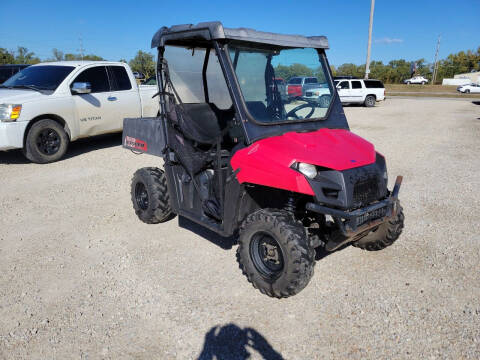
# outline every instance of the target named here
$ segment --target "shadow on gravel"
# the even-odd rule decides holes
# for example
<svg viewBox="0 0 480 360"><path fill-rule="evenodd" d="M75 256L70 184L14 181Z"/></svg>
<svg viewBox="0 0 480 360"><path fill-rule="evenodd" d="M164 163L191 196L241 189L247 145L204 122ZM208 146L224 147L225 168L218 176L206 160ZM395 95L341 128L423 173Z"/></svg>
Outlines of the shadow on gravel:
<svg viewBox="0 0 480 360"><path fill-rule="evenodd" d="M282 355L274 349L262 335L252 328L242 328L232 323L221 327L217 326L211 328L206 335L202 351L197 360L243 360L252 358L252 353L260 355L263 360L280 360L284 359Z"/></svg>
<svg viewBox="0 0 480 360"><path fill-rule="evenodd" d="M180 216L178 218L178 225L183 228L188 230L204 238L214 244L225 250L230 250L233 246L237 244L236 238L235 236L227 237L223 237L212 231L184 217Z"/></svg>
<svg viewBox="0 0 480 360"><path fill-rule="evenodd" d="M122 145L122 138L121 133L117 134L113 134L103 135L82 139L72 142L69 146L66 154L60 161L93 151L99 150L111 147ZM4 152L0 152L0 164L26 164L31 163L23 155L21 150L11 150Z"/></svg>
<svg viewBox="0 0 480 360"><path fill-rule="evenodd" d="M315 260L318 261L326 257L335 253L343 250L352 245L350 244L344 244L336 250L332 251L326 251L325 248L321 247L319 247L315 248L316 255L315 256Z"/></svg>
<svg viewBox="0 0 480 360"><path fill-rule="evenodd" d="M480 105L480 101L472 101L472 103L476 105Z"/></svg>

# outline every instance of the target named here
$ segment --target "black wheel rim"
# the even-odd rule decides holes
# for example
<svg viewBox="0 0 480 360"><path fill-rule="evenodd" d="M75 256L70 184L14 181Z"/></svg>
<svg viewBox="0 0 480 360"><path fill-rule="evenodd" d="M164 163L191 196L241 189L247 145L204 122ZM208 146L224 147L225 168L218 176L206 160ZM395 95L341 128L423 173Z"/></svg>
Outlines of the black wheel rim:
<svg viewBox="0 0 480 360"><path fill-rule="evenodd" d="M149 202L147 189L143 183L140 182L136 184L135 189L135 199L138 207L143 210L147 210L148 208Z"/></svg>
<svg viewBox="0 0 480 360"><path fill-rule="evenodd" d="M61 139L57 131L53 129L48 128L41 131L38 135L36 141L37 146L40 152L46 155L53 155L59 151L61 143Z"/></svg>
<svg viewBox="0 0 480 360"><path fill-rule="evenodd" d="M255 267L264 278L273 279L279 277L284 267L284 257L280 246L273 236L265 232L258 232L252 236L252 239L250 243L250 255Z"/></svg>

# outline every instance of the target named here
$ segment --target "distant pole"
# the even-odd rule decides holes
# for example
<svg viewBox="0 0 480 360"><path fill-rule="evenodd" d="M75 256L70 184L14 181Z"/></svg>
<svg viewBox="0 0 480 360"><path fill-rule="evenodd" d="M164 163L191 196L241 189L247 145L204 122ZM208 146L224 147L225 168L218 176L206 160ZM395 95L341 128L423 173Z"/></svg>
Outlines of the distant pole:
<svg viewBox="0 0 480 360"><path fill-rule="evenodd" d="M82 61L83 61L84 57L84 55L83 40L81 36L80 36L79 40L80 44L80 48L78 50L80 53Z"/></svg>
<svg viewBox="0 0 480 360"><path fill-rule="evenodd" d="M440 44L441 39L441 35L439 35L437 42L436 51L435 56L433 73L432 80L432 85L435 83L438 69L438 56Z"/></svg>
<svg viewBox="0 0 480 360"><path fill-rule="evenodd" d="M375 4L375 0L371 0L370 18L369 23L369 33L368 38L367 55L365 73L365 79L368 79L370 71L370 66L371 46L372 33L373 23L374 10Z"/></svg>

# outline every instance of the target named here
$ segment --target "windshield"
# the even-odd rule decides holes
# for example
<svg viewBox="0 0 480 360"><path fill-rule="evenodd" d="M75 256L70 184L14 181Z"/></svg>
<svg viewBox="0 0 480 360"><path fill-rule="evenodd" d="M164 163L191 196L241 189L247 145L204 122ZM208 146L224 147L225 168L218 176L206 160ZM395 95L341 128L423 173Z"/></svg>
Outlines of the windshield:
<svg viewBox="0 0 480 360"><path fill-rule="evenodd" d="M330 106L333 90L324 58L313 48L291 49L258 49L232 44L229 48L229 52L248 111L255 120L261 123L282 123L303 120L319 120L325 117ZM279 87L275 79L281 79L287 80L287 86Z"/></svg>
<svg viewBox="0 0 480 360"><path fill-rule="evenodd" d="M41 90L55 90L66 77L67 75L71 73L74 67L70 66L55 66L47 65L41 66L32 66L24 69L13 76L3 83L3 86L8 87L20 87L18 88L27 87L37 88Z"/></svg>

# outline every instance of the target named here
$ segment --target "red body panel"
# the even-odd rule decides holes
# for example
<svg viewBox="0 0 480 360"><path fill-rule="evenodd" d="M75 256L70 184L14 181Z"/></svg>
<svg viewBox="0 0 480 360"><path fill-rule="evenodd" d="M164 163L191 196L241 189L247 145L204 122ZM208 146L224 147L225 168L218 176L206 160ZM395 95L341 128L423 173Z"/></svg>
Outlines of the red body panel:
<svg viewBox="0 0 480 360"><path fill-rule="evenodd" d="M249 183L261 185L312 195L314 194L305 176L289 167L295 162L303 162L340 171L370 164L375 162L376 156L375 150L372 144L347 130L339 129L321 129L315 132L301 133L291 132L283 135L260 140L247 147L236 152L230 161L234 170L241 168L236 177L240 183Z"/></svg>
<svg viewBox="0 0 480 360"><path fill-rule="evenodd" d="M300 85L288 85L287 88L287 92L289 96L296 97L301 97L302 95L302 86Z"/></svg>

